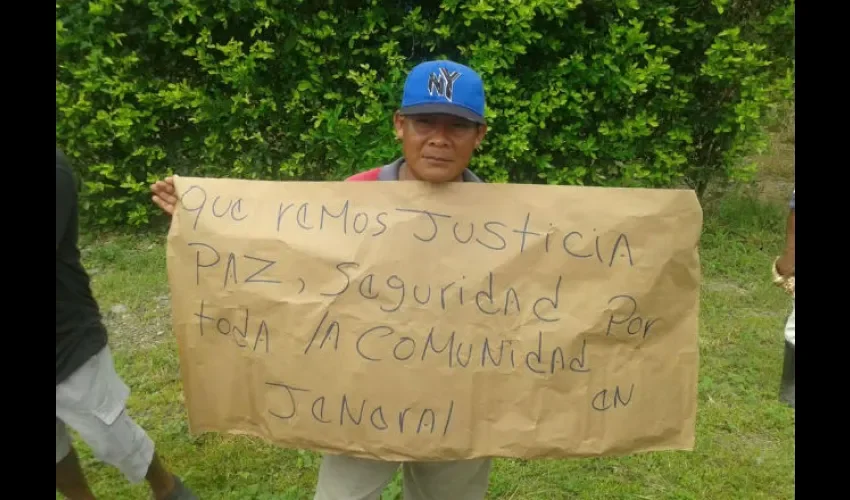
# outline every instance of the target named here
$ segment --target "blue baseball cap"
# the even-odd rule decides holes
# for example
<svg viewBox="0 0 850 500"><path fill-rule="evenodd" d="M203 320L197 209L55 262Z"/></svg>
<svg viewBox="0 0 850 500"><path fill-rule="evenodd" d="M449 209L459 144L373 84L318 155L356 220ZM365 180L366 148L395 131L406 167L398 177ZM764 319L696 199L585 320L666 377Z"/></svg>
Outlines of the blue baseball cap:
<svg viewBox="0 0 850 500"><path fill-rule="evenodd" d="M404 115L431 114L451 114L481 124L485 124L485 95L483 82L479 74L467 66L446 60L422 62L411 70L405 82L400 112Z"/></svg>

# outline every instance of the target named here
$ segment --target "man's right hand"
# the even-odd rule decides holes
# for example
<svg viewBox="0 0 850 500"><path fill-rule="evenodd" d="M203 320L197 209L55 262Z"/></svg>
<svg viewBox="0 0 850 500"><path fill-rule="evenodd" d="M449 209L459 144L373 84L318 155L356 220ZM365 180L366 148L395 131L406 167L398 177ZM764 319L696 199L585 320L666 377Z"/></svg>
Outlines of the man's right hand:
<svg viewBox="0 0 850 500"><path fill-rule="evenodd" d="M176 192L173 181L173 177L168 177L163 180L158 181L150 186L151 192L153 193L152 200L157 205L165 212L170 215L173 215L177 200Z"/></svg>

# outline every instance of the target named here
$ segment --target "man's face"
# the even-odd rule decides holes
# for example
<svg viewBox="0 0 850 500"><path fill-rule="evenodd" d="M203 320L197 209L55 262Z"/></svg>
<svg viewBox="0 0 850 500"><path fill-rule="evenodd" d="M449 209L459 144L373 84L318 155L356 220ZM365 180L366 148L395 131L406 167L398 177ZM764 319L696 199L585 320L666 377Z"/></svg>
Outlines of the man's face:
<svg viewBox="0 0 850 500"><path fill-rule="evenodd" d="M447 115L437 114L406 116L396 113L394 121L397 136L402 142L406 166L415 179L435 183L449 182L459 180L470 161L474 151L483 139L486 132L486 125L480 125L462 118Z"/></svg>

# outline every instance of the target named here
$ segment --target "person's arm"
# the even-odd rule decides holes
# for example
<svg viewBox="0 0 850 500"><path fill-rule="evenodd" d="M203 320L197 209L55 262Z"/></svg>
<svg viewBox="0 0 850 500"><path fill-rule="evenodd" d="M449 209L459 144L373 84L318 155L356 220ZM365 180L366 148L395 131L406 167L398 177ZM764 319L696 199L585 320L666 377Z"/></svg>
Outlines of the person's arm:
<svg viewBox="0 0 850 500"><path fill-rule="evenodd" d="M58 249L59 245L67 231L74 205L76 202L76 186L72 175L67 171L60 168L56 168L56 248Z"/></svg>
<svg viewBox="0 0 850 500"><path fill-rule="evenodd" d="M782 276L793 276L795 273L795 194L792 193L789 212L786 223L786 238L785 247L782 254L777 261L776 265L778 273Z"/></svg>

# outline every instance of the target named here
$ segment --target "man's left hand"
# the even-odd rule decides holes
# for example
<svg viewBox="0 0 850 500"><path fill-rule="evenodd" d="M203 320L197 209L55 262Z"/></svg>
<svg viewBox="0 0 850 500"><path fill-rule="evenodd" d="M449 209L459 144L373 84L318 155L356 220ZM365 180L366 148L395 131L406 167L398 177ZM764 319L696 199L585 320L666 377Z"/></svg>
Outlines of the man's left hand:
<svg viewBox="0 0 850 500"><path fill-rule="evenodd" d="M776 265L777 271L781 276L786 277L795 276L795 267L794 256L787 253L785 253L777 260Z"/></svg>

